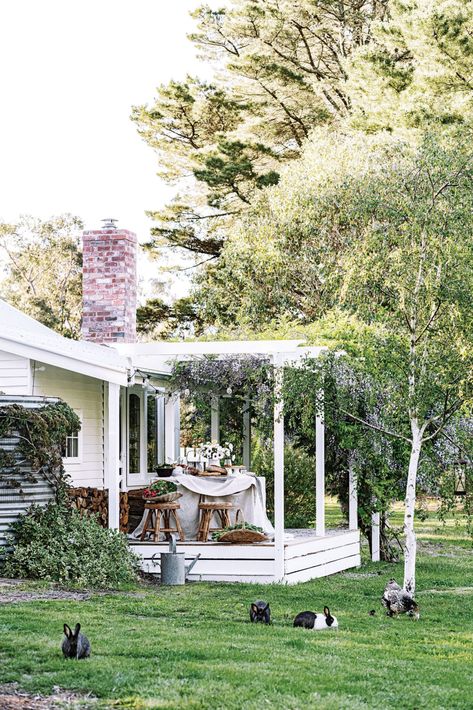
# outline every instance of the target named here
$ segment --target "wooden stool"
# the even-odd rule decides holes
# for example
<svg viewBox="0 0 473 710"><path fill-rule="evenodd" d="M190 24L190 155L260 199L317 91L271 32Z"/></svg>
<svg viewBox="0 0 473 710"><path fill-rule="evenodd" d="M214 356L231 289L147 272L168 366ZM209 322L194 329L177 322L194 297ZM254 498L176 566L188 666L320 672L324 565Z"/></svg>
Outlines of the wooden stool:
<svg viewBox="0 0 473 710"><path fill-rule="evenodd" d="M207 542L210 532L219 531L231 525L230 516L230 511L236 510L236 520L237 522L242 512L231 503L221 502L215 502L211 503L203 501L199 503L198 507L201 512L197 541L203 542ZM212 516L216 513L220 519L221 527L210 527Z"/></svg>
<svg viewBox="0 0 473 710"><path fill-rule="evenodd" d="M159 542L160 534L164 533L166 538L170 538L170 533L177 532L179 536L179 541L184 541L185 539L177 511L180 507L179 503L173 502L166 502L164 503L145 503L144 510L147 512L143 529L140 538L141 542L145 539L147 532L151 533L150 538L156 542ZM174 519L175 523L175 528L171 527L171 515ZM163 521L163 526L160 525Z"/></svg>

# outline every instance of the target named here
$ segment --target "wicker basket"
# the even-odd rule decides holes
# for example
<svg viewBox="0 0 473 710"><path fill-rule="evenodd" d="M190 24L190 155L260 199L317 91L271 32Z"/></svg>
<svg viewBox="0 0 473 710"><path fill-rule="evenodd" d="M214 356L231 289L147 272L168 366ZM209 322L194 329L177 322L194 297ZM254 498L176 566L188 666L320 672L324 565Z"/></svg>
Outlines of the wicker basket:
<svg viewBox="0 0 473 710"><path fill-rule="evenodd" d="M182 493L176 491L168 493L164 494L151 498L147 498L143 496L145 501L151 503L159 503L172 502L182 497Z"/></svg>
<svg viewBox="0 0 473 710"><path fill-rule="evenodd" d="M268 539L264 533L262 533L248 529L243 528L241 529L231 530L221 535L218 541L219 542L238 544L250 544L252 543L268 541Z"/></svg>

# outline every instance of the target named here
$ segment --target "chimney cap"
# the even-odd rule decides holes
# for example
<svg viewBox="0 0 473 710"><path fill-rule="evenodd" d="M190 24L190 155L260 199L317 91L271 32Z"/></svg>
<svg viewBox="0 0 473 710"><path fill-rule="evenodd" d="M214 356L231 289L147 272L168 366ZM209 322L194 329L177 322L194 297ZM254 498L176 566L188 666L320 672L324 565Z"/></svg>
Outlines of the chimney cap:
<svg viewBox="0 0 473 710"><path fill-rule="evenodd" d="M116 229L116 223L119 221L115 218L109 218L111 217L100 220L104 223L103 226L104 229Z"/></svg>

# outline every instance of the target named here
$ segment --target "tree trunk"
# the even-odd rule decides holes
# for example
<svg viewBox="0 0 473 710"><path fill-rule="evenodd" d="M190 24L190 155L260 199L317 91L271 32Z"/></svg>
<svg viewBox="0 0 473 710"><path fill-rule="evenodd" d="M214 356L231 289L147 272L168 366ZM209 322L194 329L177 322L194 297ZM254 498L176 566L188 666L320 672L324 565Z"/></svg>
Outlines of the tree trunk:
<svg viewBox="0 0 473 710"><path fill-rule="evenodd" d="M404 570L404 589L414 597L415 589L416 551L416 537L414 527L414 517L416 498L416 482L421 446L422 434L416 419L411 420L412 442L407 481L405 503L404 527L405 539Z"/></svg>

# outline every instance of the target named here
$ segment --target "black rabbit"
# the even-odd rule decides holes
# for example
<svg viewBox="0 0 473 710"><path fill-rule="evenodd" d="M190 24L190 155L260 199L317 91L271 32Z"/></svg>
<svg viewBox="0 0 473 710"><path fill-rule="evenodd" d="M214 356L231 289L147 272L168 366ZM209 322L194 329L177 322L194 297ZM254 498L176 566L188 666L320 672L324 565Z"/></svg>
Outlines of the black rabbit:
<svg viewBox="0 0 473 710"><path fill-rule="evenodd" d="M80 633L81 624L77 623L73 632L67 624L64 624L64 632L65 636L61 647L65 658L71 658L82 659L90 656L90 643L86 636Z"/></svg>
<svg viewBox="0 0 473 710"><path fill-rule="evenodd" d="M260 622L266 624L271 624L270 615L270 609L269 604L264 601L258 600L251 604L250 609L250 618L251 622L256 623Z"/></svg>

